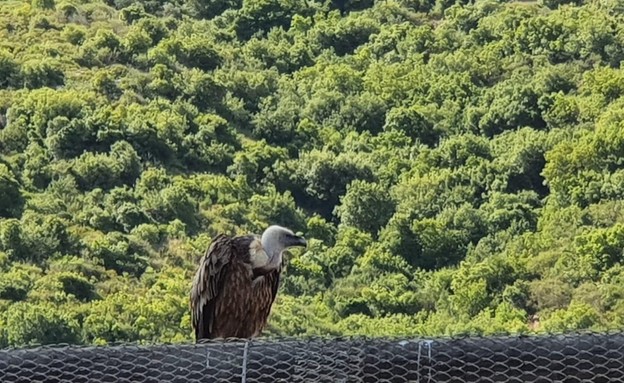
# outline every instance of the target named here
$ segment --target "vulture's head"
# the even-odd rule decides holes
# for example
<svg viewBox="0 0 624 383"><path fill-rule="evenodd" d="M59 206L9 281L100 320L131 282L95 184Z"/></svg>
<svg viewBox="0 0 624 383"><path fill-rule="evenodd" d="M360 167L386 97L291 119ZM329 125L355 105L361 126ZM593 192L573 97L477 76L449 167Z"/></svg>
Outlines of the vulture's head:
<svg viewBox="0 0 624 383"><path fill-rule="evenodd" d="M263 232L261 240L263 247L268 255L272 258L281 255L281 253L291 247L307 247L307 242L304 237L296 235L289 229L276 225L272 225Z"/></svg>

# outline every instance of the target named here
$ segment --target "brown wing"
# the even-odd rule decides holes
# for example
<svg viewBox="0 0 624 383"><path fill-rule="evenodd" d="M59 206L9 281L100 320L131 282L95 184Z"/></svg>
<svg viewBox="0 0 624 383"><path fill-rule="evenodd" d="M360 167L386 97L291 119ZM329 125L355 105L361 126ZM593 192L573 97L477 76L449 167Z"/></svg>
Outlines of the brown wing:
<svg viewBox="0 0 624 383"><path fill-rule="evenodd" d="M214 238L208 250L201 260L197 271L193 280L190 297L191 317L192 325L195 331L195 336L196 340L207 338L211 338L211 334L213 329L215 310L215 302L222 289L223 283L223 274L227 272L228 266L232 257L232 239L225 235L221 234Z"/></svg>
<svg viewBox="0 0 624 383"><path fill-rule="evenodd" d="M272 304L277 294L279 286L281 273L285 265L285 261L283 258L282 263L278 269L274 270L268 271L263 268L258 268L253 270L253 278L255 279L261 276L265 277L262 283L264 288L271 292L271 304Z"/></svg>
<svg viewBox="0 0 624 383"><path fill-rule="evenodd" d="M282 271L283 264L278 270L274 271L268 275L268 281L267 281L270 286L271 294L270 306L272 305L277 295L278 290L280 281L281 269Z"/></svg>
<svg viewBox="0 0 624 383"><path fill-rule="evenodd" d="M252 330L251 336L256 336L260 335L261 331L266 327L270 313L278 291L282 266L277 270L275 270L258 277L254 283L254 299L250 302L248 316L252 323L248 324Z"/></svg>

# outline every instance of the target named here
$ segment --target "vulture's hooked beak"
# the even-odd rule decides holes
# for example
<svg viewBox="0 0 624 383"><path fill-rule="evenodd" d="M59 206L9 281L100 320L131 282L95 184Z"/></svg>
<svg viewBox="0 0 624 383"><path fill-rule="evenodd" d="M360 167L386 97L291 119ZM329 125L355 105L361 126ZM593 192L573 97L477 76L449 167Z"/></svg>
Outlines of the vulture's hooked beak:
<svg viewBox="0 0 624 383"><path fill-rule="evenodd" d="M305 238L301 235L294 235L289 238L289 246L293 247L296 246L303 247L307 247L307 242Z"/></svg>

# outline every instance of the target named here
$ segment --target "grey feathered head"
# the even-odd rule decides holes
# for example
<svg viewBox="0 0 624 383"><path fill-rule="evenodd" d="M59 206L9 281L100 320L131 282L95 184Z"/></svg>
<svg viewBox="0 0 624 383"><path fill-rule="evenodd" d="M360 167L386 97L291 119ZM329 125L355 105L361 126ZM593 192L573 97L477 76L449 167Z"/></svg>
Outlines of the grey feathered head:
<svg viewBox="0 0 624 383"><path fill-rule="evenodd" d="M307 247L307 242L304 237L294 234L291 230L281 226L276 225L272 225L263 232L261 240L262 245L269 256L272 257L280 255L285 250L291 247Z"/></svg>

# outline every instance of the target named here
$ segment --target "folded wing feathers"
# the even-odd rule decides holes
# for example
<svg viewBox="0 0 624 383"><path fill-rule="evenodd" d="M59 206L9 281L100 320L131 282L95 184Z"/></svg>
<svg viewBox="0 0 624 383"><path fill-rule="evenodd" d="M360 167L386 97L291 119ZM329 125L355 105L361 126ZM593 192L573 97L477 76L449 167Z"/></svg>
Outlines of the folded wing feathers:
<svg viewBox="0 0 624 383"><path fill-rule="evenodd" d="M197 327L202 315L203 309L209 301L213 300L218 295L219 291L218 287L223 267L230 261L231 253L230 243L231 239L225 235L219 234L212 242L207 252L202 258L199 270L194 279L191 294L191 301L193 316L192 320L195 326ZM209 323L209 330L212 330L212 323Z"/></svg>

